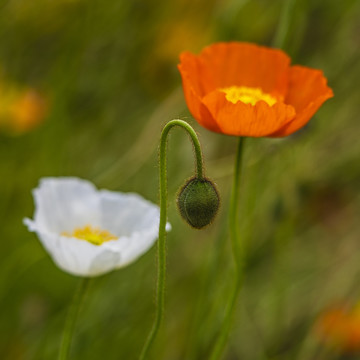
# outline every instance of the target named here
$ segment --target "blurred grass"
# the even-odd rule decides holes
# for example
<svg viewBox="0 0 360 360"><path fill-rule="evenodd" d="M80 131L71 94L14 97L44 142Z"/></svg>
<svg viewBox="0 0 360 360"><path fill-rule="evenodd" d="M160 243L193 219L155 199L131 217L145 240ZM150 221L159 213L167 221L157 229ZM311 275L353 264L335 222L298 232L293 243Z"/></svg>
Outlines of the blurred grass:
<svg viewBox="0 0 360 360"><path fill-rule="evenodd" d="M168 2L152 0L146 2L63 0L9 0L0 2L0 77L2 85L8 82L37 88L51 98L51 111L46 121L38 128L21 136L0 135L0 208L1 220L0 285L0 359L56 359L66 310L78 280L55 267L33 234L28 233L21 220L33 213L31 190L42 176L77 176L95 181L98 186L115 190L135 191L156 202L158 189L157 170L157 144L162 126L169 120L179 116L191 122L199 133L205 155L207 174L216 180L222 197L222 207L217 222L201 233L187 228L176 212L174 199L169 204L169 219L174 229L168 236L168 281L166 318L153 352L153 359L206 359L221 322L232 273L227 232L227 206L236 139L211 133L199 127L191 118L185 107L176 66L179 52L183 50L198 51L210 42L221 40L241 40L270 45L274 36L282 6L282 1L180 1ZM249 253L246 282L226 359L320 360L345 359L341 354L324 353L312 330L316 316L335 301L357 302L360 298L359 273L360 143L358 139L360 127L359 117L360 75L359 46L360 3L354 0L338 2L298 0L295 5L285 47L295 63L323 69L335 94L334 98L324 105L305 129L287 139L249 139L246 149L240 225ZM135 264L95 280L81 314L72 351L72 359L136 359L151 323L154 311L155 253L153 249ZM174 131L169 142L169 193L171 199L193 169L192 150L183 133Z"/></svg>

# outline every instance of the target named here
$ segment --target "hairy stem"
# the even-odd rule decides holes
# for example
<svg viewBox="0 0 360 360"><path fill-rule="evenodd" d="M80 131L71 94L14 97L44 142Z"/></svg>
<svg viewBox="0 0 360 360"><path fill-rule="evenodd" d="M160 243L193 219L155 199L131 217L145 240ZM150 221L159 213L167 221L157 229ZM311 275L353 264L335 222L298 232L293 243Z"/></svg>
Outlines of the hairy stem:
<svg viewBox="0 0 360 360"><path fill-rule="evenodd" d="M65 326L63 332L62 340L60 348L58 360L67 360L69 357L70 348L73 335L75 327L79 312L89 285L90 279L88 278L81 279L70 306L68 312L65 323Z"/></svg>
<svg viewBox="0 0 360 360"><path fill-rule="evenodd" d="M166 231L167 209L167 188L166 165L166 159L167 137L170 131L174 126L178 126L187 131L191 138L195 150L196 162L196 169L197 177L201 179L203 178L203 165L201 147L196 133L190 125L184 121L176 119L167 123L163 129L160 140L159 163L160 206L160 219L158 241L158 263L157 286L156 309L156 313L153 325L146 342L143 348L140 356L140 360L145 360L151 347L151 346L155 339L160 327L164 313L165 291L166 269Z"/></svg>
<svg viewBox="0 0 360 360"><path fill-rule="evenodd" d="M211 354L210 360L215 360L220 359L223 353L231 328L232 322L236 308L236 304L239 292L240 292L243 281L244 257L244 251L239 234L238 219L240 180L243 150L244 138L240 136L239 140L235 160L232 190L230 202L229 219L229 226L233 257L235 265L235 271L233 288L230 297L226 310L224 321L218 337Z"/></svg>

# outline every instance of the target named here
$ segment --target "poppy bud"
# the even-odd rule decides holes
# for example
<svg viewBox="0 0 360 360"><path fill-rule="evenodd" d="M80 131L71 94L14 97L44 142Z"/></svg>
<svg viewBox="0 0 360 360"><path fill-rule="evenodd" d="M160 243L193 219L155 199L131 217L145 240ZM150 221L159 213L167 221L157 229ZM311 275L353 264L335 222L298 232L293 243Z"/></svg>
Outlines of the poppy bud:
<svg viewBox="0 0 360 360"><path fill-rule="evenodd" d="M178 208L183 219L191 226L197 229L201 229L211 223L217 213L220 203L220 199L215 185L209 179L201 179L194 177L187 181L185 185L181 189L178 195L177 200Z"/></svg>

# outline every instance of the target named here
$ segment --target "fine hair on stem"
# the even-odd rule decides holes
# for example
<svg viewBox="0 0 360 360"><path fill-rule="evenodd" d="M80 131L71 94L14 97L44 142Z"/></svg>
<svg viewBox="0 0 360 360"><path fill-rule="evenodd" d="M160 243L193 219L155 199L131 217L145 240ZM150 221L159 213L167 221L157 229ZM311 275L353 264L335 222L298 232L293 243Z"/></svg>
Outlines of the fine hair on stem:
<svg viewBox="0 0 360 360"><path fill-rule="evenodd" d="M161 325L164 312L165 294L166 266L166 232L167 210L167 188L166 165L166 159L167 137L170 131L173 127L178 126L185 130L189 134L192 141L195 153L196 163L196 174L199 179L203 179L204 176L202 154L199 140L195 131L187 122L179 119L175 119L168 122L163 128L160 141L159 160L160 210L160 217L158 241L157 243L158 259L157 287L156 296L156 312L154 322L140 355L140 360L146 359L149 351L157 335Z"/></svg>

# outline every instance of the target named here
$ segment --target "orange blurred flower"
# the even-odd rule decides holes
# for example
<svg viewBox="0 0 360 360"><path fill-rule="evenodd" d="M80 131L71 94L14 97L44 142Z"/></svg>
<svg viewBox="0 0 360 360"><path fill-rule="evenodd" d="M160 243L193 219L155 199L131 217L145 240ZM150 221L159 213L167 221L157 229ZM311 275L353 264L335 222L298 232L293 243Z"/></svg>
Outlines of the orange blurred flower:
<svg viewBox="0 0 360 360"><path fill-rule="evenodd" d="M319 318L316 325L316 330L323 342L344 352L355 352L360 351L360 308L358 304L356 307L352 308L345 306L340 306L330 309L322 314Z"/></svg>
<svg viewBox="0 0 360 360"><path fill-rule="evenodd" d="M290 66L290 59L283 51L242 42L215 43L203 49L199 56L186 51L180 55L180 63L178 67L181 73L185 98L190 111L199 124L212 131L229 135L258 137L265 136L280 137L289 135L303 127L325 101L333 96L333 92L327 85L327 80L321 71L301 66Z"/></svg>
<svg viewBox="0 0 360 360"><path fill-rule="evenodd" d="M35 90L30 88L29 89L21 90L12 88L4 89L1 89L0 108L0 128L6 132L17 135L27 132L37 127L43 122L48 110L48 104L45 98Z"/></svg>

